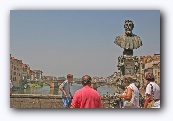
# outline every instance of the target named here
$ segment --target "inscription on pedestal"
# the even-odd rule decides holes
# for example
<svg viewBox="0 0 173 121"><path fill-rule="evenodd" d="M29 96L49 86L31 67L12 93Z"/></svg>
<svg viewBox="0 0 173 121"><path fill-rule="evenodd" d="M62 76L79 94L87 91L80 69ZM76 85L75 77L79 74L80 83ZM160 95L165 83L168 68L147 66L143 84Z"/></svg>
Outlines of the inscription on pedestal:
<svg viewBox="0 0 173 121"><path fill-rule="evenodd" d="M134 75L134 60L125 60L124 64L125 66L125 70L124 75Z"/></svg>

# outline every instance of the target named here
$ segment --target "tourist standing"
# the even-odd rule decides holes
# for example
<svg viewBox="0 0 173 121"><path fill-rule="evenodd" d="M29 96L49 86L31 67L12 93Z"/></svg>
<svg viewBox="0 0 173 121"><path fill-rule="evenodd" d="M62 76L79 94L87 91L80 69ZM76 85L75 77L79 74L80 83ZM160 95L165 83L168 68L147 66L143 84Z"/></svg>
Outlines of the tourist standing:
<svg viewBox="0 0 173 121"><path fill-rule="evenodd" d="M90 76L86 75L82 77L82 82L83 88L80 89L75 92L71 105L71 108L102 108L101 98L99 93L91 87L91 82L92 80Z"/></svg>
<svg viewBox="0 0 173 121"><path fill-rule="evenodd" d="M145 78L147 81L146 94L145 92L146 97L145 95L146 98L144 104L144 108L160 108L160 89L159 85L157 85L154 81L154 77L153 73L147 73Z"/></svg>
<svg viewBox="0 0 173 121"><path fill-rule="evenodd" d="M71 98L73 98L73 97L70 90L70 83L73 79L73 75L72 74L68 74L67 76L67 80L64 81L59 87L59 88L62 92L62 99L63 105L65 108L69 108L69 107L71 103Z"/></svg>
<svg viewBox="0 0 173 121"><path fill-rule="evenodd" d="M126 77L128 78L124 78L124 82L126 86L125 92L123 94L119 94L118 96L119 98L123 98L123 108L139 108L139 91L138 89L133 82L133 79L130 77Z"/></svg>

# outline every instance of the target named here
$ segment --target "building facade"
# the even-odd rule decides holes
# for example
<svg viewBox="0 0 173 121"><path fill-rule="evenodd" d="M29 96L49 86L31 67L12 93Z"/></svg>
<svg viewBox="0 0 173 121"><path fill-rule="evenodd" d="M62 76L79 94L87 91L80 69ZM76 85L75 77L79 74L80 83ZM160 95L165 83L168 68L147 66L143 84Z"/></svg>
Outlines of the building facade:
<svg viewBox="0 0 173 121"><path fill-rule="evenodd" d="M43 72L40 70L30 70L30 80L41 80L43 76L42 77Z"/></svg>
<svg viewBox="0 0 173 121"><path fill-rule="evenodd" d="M160 54L154 54L152 57L151 55L145 56L140 56L140 60L139 61L140 65L139 70L137 76L140 81L140 82L142 86L146 85L145 77L147 72L153 73L155 77L155 81L159 86L160 84Z"/></svg>
<svg viewBox="0 0 173 121"><path fill-rule="evenodd" d="M22 63L23 65L22 60L19 60L11 56L11 53L10 55L10 80L11 80L14 87L16 88L20 88L21 84L22 76Z"/></svg>

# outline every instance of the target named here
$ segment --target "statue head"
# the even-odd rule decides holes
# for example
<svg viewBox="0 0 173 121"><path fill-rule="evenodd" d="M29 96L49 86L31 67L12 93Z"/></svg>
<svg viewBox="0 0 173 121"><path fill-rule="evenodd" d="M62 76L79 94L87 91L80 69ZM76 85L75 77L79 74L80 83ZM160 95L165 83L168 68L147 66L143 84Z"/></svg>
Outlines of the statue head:
<svg viewBox="0 0 173 121"><path fill-rule="evenodd" d="M132 31L134 27L133 21L131 20L125 20L124 29L125 27L125 33L127 36L131 36L132 35Z"/></svg>

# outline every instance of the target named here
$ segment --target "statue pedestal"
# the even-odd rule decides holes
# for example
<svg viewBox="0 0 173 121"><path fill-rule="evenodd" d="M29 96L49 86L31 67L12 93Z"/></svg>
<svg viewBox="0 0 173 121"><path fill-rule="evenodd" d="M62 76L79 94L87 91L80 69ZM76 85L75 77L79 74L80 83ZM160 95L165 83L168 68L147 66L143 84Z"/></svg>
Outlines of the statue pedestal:
<svg viewBox="0 0 173 121"><path fill-rule="evenodd" d="M139 67L137 66L139 65L138 62L138 57L137 56L129 55L123 55L119 57L118 58L118 66L117 66L121 73L121 77L124 76L128 76L126 75L131 76L135 78L136 78L136 74Z"/></svg>
<svg viewBox="0 0 173 121"><path fill-rule="evenodd" d="M133 56L125 56L124 61L124 70L123 75L129 75L133 76L135 74L134 69L135 65L134 58Z"/></svg>

